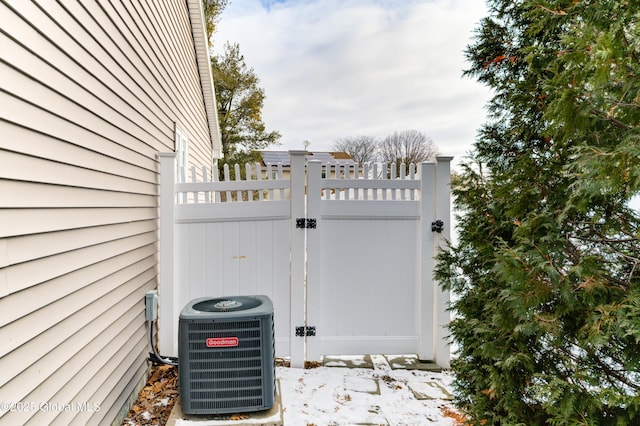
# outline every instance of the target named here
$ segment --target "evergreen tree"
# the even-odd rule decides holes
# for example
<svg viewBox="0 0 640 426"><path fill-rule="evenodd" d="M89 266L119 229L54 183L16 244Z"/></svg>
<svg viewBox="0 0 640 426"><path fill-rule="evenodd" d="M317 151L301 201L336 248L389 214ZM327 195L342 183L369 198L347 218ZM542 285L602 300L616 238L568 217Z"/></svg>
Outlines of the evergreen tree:
<svg viewBox="0 0 640 426"><path fill-rule="evenodd" d="M240 44L227 42L222 53L212 57L211 64L214 83L220 128L223 157L218 163L221 172L225 164L243 164L261 160L261 156L256 151L278 143L281 134L276 131L267 131L265 124L262 119L262 109L264 105L265 94L263 89L259 86L259 79L254 70L246 64L244 57L240 52ZM204 0L203 5L208 39L211 39L222 14L230 0ZM243 176L245 168L241 167L242 172Z"/></svg>
<svg viewBox="0 0 640 426"><path fill-rule="evenodd" d="M436 278L459 296L451 305L456 314L450 328L452 339L459 345L459 354L451 364L456 374L456 401L475 424L554 424L617 425L640 424L640 267L639 216L628 203L640 190L640 3L634 0L604 0L597 2L582 0L489 0L490 16L483 20L466 54L472 65L466 73L494 89L487 122L480 131L473 153L454 182L455 203L459 216L459 243L440 253Z"/></svg>
<svg viewBox="0 0 640 426"><path fill-rule="evenodd" d="M252 68L246 64L238 44L226 43L223 53L212 58L212 67L221 133L222 145L224 159L218 163L221 168L226 163L243 163L247 161L256 161L261 158L255 152L277 143L280 137L280 133L276 131L267 131L261 114L264 103L265 95L264 91L259 85L259 79Z"/></svg>

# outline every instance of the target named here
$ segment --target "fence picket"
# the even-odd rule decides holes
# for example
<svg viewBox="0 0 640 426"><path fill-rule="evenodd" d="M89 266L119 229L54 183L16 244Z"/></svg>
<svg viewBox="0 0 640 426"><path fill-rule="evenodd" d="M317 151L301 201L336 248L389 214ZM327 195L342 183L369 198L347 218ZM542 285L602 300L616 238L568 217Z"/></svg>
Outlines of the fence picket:
<svg viewBox="0 0 640 426"><path fill-rule="evenodd" d="M355 163L351 166L353 170L353 174L352 179L356 181L359 181L359 164ZM362 188L360 187L358 188L357 188L353 191L353 195L354 199L359 200L361 199L362 195Z"/></svg>
<svg viewBox="0 0 640 426"><path fill-rule="evenodd" d="M409 164L409 179L411 180L415 180L416 178L416 172L415 174L416 167L414 163ZM416 191L415 189L411 189L410 191L409 189L409 198L411 201L415 200Z"/></svg>
<svg viewBox="0 0 640 426"><path fill-rule="evenodd" d="M226 182L230 181L230 173L229 166L230 165L226 164L223 167L223 177ZM230 201L232 200L231 191L227 190L225 193L226 197L226 201Z"/></svg>
<svg viewBox="0 0 640 426"><path fill-rule="evenodd" d="M277 179L280 180L284 180L283 164L282 163L278 163L277 168ZM280 188L280 200L284 200L286 199L285 192L284 188Z"/></svg>
<svg viewBox="0 0 640 426"><path fill-rule="evenodd" d="M363 166L363 174L362 179L366 180L370 178L369 173L369 163L364 163ZM369 197L369 189L364 189L363 192L363 199L368 201Z"/></svg>
<svg viewBox="0 0 640 426"><path fill-rule="evenodd" d="M256 180L261 181L262 179L262 171L261 164L257 162L255 163L256 175ZM264 191L259 189L258 194L258 200L263 202L264 198Z"/></svg>
<svg viewBox="0 0 640 426"><path fill-rule="evenodd" d="M266 165L266 178L267 180L275 178L274 173L272 170L272 166L270 163ZM269 189L268 192L268 198L271 199L275 199L275 193L273 189Z"/></svg>
<svg viewBox="0 0 640 426"><path fill-rule="evenodd" d="M252 168L250 163L246 163L245 166L246 180L251 182L252 178ZM247 193L247 200L251 202L254 198L254 191L252 190L248 190Z"/></svg>
<svg viewBox="0 0 640 426"><path fill-rule="evenodd" d="M191 182L194 183L197 181L196 171L196 167L195 166L191 166L190 170L191 174ZM191 193L193 200L194 203L199 203L199 192L195 191L192 191Z"/></svg>
<svg viewBox="0 0 640 426"><path fill-rule="evenodd" d="M238 163L234 164L234 180L236 181L240 181L241 179L240 170L240 166ZM243 201L242 192L241 190L237 190L236 193L236 201L241 202Z"/></svg>
<svg viewBox="0 0 640 426"><path fill-rule="evenodd" d="M389 172L387 164L383 164L382 167L382 175L381 179L386 180L388 177L388 172ZM387 200L387 191L385 188L382 192L382 198L383 200Z"/></svg>
<svg viewBox="0 0 640 426"><path fill-rule="evenodd" d="M400 167L400 175L399 179L402 180L406 180L406 167L405 163L402 163ZM398 192L400 192L400 200L404 201L405 200L406 200L406 189L402 189Z"/></svg>
<svg viewBox="0 0 640 426"><path fill-rule="evenodd" d="M201 169L203 178L203 182L206 183L209 181L209 177L208 168L206 165L203 165ZM204 201L205 203L209 203L211 202L210 197L210 191L205 191L204 194Z"/></svg>
<svg viewBox="0 0 640 426"><path fill-rule="evenodd" d="M220 181L219 172L219 166L218 168L217 166L212 168L212 182L218 182ZM213 196L212 198L215 203L217 203L221 202L221 200L220 191L211 191L213 192Z"/></svg>

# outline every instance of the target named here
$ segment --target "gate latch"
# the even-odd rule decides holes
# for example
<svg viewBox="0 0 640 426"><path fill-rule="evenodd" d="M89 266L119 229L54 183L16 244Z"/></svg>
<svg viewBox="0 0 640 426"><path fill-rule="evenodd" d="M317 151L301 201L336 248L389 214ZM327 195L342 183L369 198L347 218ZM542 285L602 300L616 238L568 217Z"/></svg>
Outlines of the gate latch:
<svg viewBox="0 0 640 426"><path fill-rule="evenodd" d="M431 228L432 232L435 232L440 233L443 231L444 225L443 221L441 220L436 220L436 221L431 223Z"/></svg>
<svg viewBox="0 0 640 426"><path fill-rule="evenodd" d="M314 326L301 326L295 328L296 333L295 335L299 337L310 336L316 336L316 327Z"/></svg>
<svg viewBox="0 0 640 426"><path fill-rule="evenodd" d="M296 221L296 228L307 229L316 229L316 225L317 221L316 219L302 218L297 218Z"/></svg>

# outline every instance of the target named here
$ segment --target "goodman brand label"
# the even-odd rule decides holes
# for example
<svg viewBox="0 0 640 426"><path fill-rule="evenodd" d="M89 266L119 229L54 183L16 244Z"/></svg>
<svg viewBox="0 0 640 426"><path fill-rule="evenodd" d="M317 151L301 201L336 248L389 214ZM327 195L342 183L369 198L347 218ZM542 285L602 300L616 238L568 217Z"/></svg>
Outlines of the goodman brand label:
<svg viewBox="0 0 640 426"><path fill-rule="evenodd" d="M206 346L211 348L234 347L238 346L239 342L238 337L226 337L222 338L206 338Z"/></svg>

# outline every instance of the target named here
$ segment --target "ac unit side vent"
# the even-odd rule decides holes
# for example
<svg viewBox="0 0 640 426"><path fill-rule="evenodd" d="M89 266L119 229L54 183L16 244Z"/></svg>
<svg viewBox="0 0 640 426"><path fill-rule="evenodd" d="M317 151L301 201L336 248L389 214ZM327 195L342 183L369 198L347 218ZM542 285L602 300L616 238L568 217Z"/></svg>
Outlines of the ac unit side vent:
<svg viewBox="0 0 640 426"><path fill-rule="evenodd" d="M262 393L262 387L256 387L254 388L234 389L230 389L215 391L192 391L191 398L196 401L204 401L212 399L214 400L218 400L247 397L261 397Z"/></svg>
<svg viewBox="0 0 640 426"><path fill-rule="evenodd" d="M212 356L211 349L206 350L193 350L192 353L191 360L241 360L260 359L262 355L261 350L239 350L235 352L231 351L222 351Z"/></svg>
<svg viewBox="0 0 640 426"><path fill-rule="evenodd" d="M255 378L253 379L229 380L201 381L203 380L193 380L191 385L192 389L197 390L206 390L229 389L243 389L262 386L262 378Z"/></svg>
<svg viewBox="0 0 640 426"><path fill-rule="evenodd" d="M194 322L189 324L189 331L203 331L232 330L240 330L259 329L260 325L260 320L240 321L234 321L214 320L208 321L204 320L200 322Z"/></svg>
<svg viewBox="0 0 640 426"><path fill-rule="evenodd" d="M210 380L223 379L221 380L230 379L242 379L255 377L259 377L261 373L260 369L248 369L244 370L217 371L211 372L213 371L196 372L192 371L189 378L192 382L196 380Z"/></svg>
<svg viewBox="0 0 640 426"><path fill-rule="evenodd" d="M207 413L225 413L242 412L255 411L253 407L265 405L262 398L257 398L253 399L247 398L233 398L232 400L222 401L214 401L210 400L206 401L194 401L192 405L193 411L197 411L202 414Z"/></svg>

